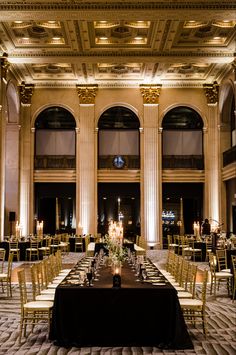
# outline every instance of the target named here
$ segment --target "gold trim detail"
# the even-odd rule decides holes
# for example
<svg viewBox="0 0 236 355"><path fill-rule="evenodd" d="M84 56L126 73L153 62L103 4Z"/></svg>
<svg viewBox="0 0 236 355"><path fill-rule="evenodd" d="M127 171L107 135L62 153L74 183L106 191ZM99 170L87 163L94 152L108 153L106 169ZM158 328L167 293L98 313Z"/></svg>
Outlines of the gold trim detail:
<svg viewBox="0 0 236 355"><path fill-rule="evenodd" d="M155 84L148 85L142 84L144 85L140 85L140 90L143 97L143 103L146 104L158 104L159 102L159 97L162 85L153 85Z"/></svg>
<svg viewBox="0 0 236 355"><path fill-rule="evenodd" d="M210 104L214 104L218 103L219 95L219 86L217 82L216 81L212 84L203 84L203 88L205 92L205 95L207 99L207 103Z"/></svg>
<svg viewBox="0 0 236 355"><path fill-rule="evenodd" d="M25 105L30 105L31 103L32 96L34 91L34 84L27 84L23 81L19 86L20 102Z"/></svg>
<svg viewBox="0 0 236 355"><path fill-rule="evenodd" d="M78 96L79 96L80 104L93 104L95 103L95 99L98 89L98 85L96 84L86 85L78 85L80 84L76 85Z"/></svg>

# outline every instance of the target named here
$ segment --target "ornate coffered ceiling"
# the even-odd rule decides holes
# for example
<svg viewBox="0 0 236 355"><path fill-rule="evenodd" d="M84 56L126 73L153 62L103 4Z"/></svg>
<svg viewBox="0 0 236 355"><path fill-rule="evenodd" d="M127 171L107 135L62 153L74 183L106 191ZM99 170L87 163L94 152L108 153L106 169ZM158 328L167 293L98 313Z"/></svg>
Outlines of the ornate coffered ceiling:
<svg viewBox="0 0 236 355"><path fill-rule="evenodd" d="M19 80L32 83L39 87L47 87L74 86L78 84L95 84L106 87L126 87L150 83L161 84L165 86L197 87L215 81L219 82L232 68L235 53L236 23L236 3L227 0L173 1L149 1L145 0L138 2L134 0L118 2L112 1L59 0L55 1L43 0L13 0L9 1L1 0L0 5L0 54L7 53L11 69Z"/></svg>

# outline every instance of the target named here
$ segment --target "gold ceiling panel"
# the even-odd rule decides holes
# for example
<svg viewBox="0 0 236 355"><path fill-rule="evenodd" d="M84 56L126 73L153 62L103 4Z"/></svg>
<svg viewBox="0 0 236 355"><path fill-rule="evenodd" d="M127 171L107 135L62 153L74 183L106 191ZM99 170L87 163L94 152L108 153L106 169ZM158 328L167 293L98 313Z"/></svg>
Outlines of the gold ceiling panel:
<svg viewBox="0 0 236 355"><path fill-rule="evenodd" d="M114 46L123 47L129 47L136 48L142 46L146 46L150 44L150 40L152 32L152 27L150 21L138 21L134 22L124 21L117 21L113 22L103 21L95 21L89 24L89 30L90 36L91 46L95 48L100 47L116 47Z"/></svg>
<svg viewBox="0 0 236 355"><path fill-rule="evenodd" d="M97 65L94 65L95 78L99 80L110 80L114 79L119 80L139 80L143 79L145 64L141 63L97 63Z"/></svg>
<svg viewBox="0 0 236 355"><path fill-rule="evenodd" d="M16 48L30 47L29 48L35 47L56 48L59 46L63 46L68 43L63 23L58 21L23 21L17 20L10 23L5 23L6 30L9 34L13 43Z"/></svg>

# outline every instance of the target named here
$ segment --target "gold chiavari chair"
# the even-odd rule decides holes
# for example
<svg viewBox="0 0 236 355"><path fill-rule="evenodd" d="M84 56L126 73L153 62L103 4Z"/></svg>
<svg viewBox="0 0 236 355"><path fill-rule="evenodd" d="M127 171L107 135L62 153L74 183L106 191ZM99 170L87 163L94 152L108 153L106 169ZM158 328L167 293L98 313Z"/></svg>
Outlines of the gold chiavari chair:
<svg viewBox="0 0 236 355"><path fill-rule="evenodd" d="M1 249L0 252L0 273L3 273L4 269L4 265L5 259L6 251L5 249Z"/></svg>
<svg viewBox="0 0 236 355"><path fill-rule="evenodd" d="M25 274L25 270L23 269L18 271L18 279L20 292L21 308L20 334L19 338L19 342L21 342L23 328L24 330L24 335L26 338L26 331L27 325L31 325L33 329L35 324L37 324L42 321L46 321L48 325L48 330L50 329L50 325L52 314L53 302L47 301L29 301L27 292Z"/></svg>
<svg viewBox="0 0 236 355"><path fill-rule="evenodd" d="M33 301L51 301L53 302L55 297L55 293L40 294L40 283L37 265L36 264L32 264L30 268L31 277L32 291L33 297Z"/></svg>
<svg viewBox="0 0 236 355"><path fill-rule="evenodd" d="M51 252L54 253L58 250L59 250L60 246L59 247L61 240L61 235L56 235L53 239L52 237L51 246Z"/></svg>
<svg viewBox="0 0 236 355"><path fill-rule="evenodd" d="M205 310L206 306L206 293L208 276L208 272L209 271L205 270L203 276L202 288L201 293L201 299L191 298L180 298L179 300L185 321L190 322L194 324L195 327L196 323L197 322L201 322L203 329L204 334L206 335L207 330L206 325L206 314Z"/></svg>
<svg viewBox="0 0 236 355"><path fill-rule="evenodd" d="M62 234L61 236L61 240L59 246L59 250L60 248L61 252L68 254L70 250L69 235L67 234Z"/></svg>
<svg viewBox="0 0 236 355"><path fill-rule="evenodd" d="M20 259L20 253L19 242L17 241L9 241L9 254L13 254L13 260L16 255L17 261L21 260Z"/></svg>
<svg viewBox="0 0 236 355"><path fill-rule="evenodd" d="M77 252L78 251L83 252L84 248L83 247L83 240L82 236L76 236L75 239L75 250L73 251Z"/></svg>
<svg viewBox="0 0 236 355"><path fill-rule="evenodd" d="M7 293L7 297L12 297L11 277L12 271L12 265L14 256L13 253L10 253L8 258L8 262L7 271L5 274L4 272L0 273L0 281L2 285L2 289L4 293L4 286L6 283Z"/></svg>
<svg viewBox="0 0 236 355"><path fill-rule="evenodd" d="M26 248L26 260L32 261L30 260L33 260L31 259L36 257L38 261L39 259L39 242L36 238L36 240L31 240L30 243L30 247L28 248Z"/></svg>
<svg viewBox="0 0 236 355"><path fill-rule="evenodd" d="M176 247L177 249L178 245L178 244L173 242L173 239L171 235L167 235L168 249L173 249L174 251Z"/></svg>
<svg viewBox="0 0 236 355"><path fill-rule="evenodd" d="M218 282L218 291L221 280L222 281L228 282L227 283L228 294L230 294L231 283L231 279L233 276L230 272L220 271L216 271L217 265L217 261L216 256L212 253L210 253L209 256L209 260L211 279L211 283L210 294L212 294L213 286L214 288L214 296L216 296L216 292L217 280Z"/></svg>
<svg viewBox="0 0 236 355"><path fill-rule="evenodd" d="M46 237L44 240L45 245L42 246L38 248L40 253L41 251L42 253L42 255L45 256L49 256L51 251L51 242L52 238L50 237Z"/></svg>
<svg viewBox="0 0 236 355"><path fill-rule="evenodd" d="M216 257L218 269L218 271L225 272L229 273L230 271L227 264L227 254L226 249L217 249L216 252Z"/></svg>

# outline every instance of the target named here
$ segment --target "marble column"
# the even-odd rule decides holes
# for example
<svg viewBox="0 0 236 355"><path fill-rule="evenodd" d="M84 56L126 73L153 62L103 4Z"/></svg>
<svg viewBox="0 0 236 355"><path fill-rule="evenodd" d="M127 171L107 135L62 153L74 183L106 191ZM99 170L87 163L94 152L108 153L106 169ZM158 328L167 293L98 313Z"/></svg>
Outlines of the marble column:
<svg viewBox="0 0 236 355"><path fill-rule="evenodd" d="M32 142L35 129L33 127L31 130L31 101L34 89L34 85L22 82L19 88L21 106L20 115L21 124L20 145L20 219L19 223L21 224L22 228L22 235L25 236L30 233L33 233L33 223L34 221L33 210L33 147Z"/></svg>
<svg viewBox="0 0 236 355"><path fill-rule="evenodd" d="M7 111L6 92L7 78L7 74L9 65L6 52L0 58L0 241L4 234L4 220L5 198L5 149L6 133Z"/></svg>
<svg viewBox="0 0 236 355"><path fill-rule="evenodd" d="M219 86L215 81L213 84L206 84L203 86L207 100L208 110L207 115L207 119L208 125L206 130L205 128L204 138L204 142L205 150L204 148L205 164L205 180L204 203L204 218L209 218L213 228L217 226L222 221L219 221L220 215L220 196L221 184L220 173L221 169L220 162L220 142L218 102L218 96Z"/></svg>
<svg viewBox="0 0 236 355"><path fill-rule="evenodd" d="M96 85L76 85L80 103L80 111L79 115L80 121L80 127L78 145L78 167L77 172L78 200L76 208L78 211L78 218L76 222L76 228L77 234L80 234L78 230L82 228L83 234L95 234L96 230L97 211L96 200L96 191L97 171L95 155L96 151L95 142L95 112L94 107L96 94L98 89Z"/></svg>
<svg viewBox="0 0 236 355"><path fill-rule="evenodd" d="M154 85L140 85L141 93L143 97L143 141L142 164L142 174L143 196L143 219L141 222L143 226L144 236L149 247L160 247L161 243L160 227L161 219L161 212L160 208L161 204L160 175L159 157L160 157L159 147L158 118L158 101L160 93L160 86Z"/></svg>

